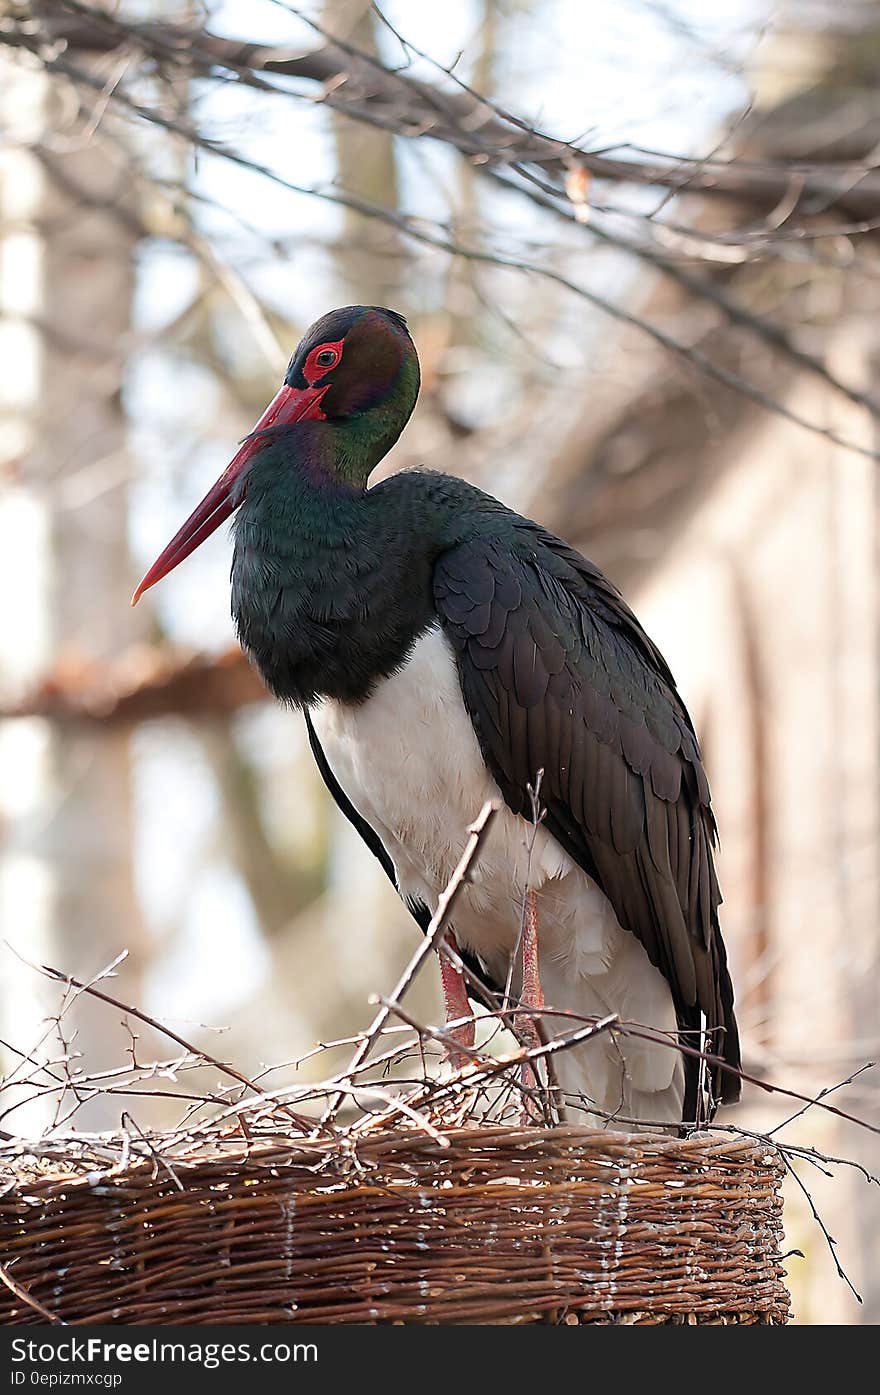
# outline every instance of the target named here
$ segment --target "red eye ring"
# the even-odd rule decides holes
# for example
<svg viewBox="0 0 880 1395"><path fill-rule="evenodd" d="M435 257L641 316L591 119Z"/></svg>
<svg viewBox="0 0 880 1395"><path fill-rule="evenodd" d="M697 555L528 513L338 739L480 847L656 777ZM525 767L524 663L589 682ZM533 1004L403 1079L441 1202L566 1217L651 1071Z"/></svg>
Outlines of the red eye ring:
<svg viewBox="0 0 880 1395"><path fill-rule="evenodd" d="M303 374L307 382L312 385L339 363L342 355L342 341L320 344L310 351L303 367Z"/></svg>

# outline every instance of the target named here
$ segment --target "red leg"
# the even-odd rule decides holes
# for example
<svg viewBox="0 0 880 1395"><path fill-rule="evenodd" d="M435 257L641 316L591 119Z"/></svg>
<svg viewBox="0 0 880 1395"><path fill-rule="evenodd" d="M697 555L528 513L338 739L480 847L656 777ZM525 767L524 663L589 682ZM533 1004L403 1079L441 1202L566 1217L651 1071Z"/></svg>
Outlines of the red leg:
<svg viewBox="0 0 880 1395"><path fill-rule="evenodd" d="M521 1003L524 1008L542 1010L545 1004L539 973L537 897L535 891L530 890L526 893L523 910L522 935L522 982ZM521 1038L529 1048L537 1047L541 1040L538 1032L535 1017L524 1014L519 1020ZM534 1089L537 1085L537 1079L531 1063L526 1062L522 1069L522 1085L528 1089ZM524 1122L528 1122L534 1117L535 1107L524 1097Z"/></svg>
<svg viewBox="0 0 880 1395"><path fill-rule="evenodd" d="M454 1040L464 1047L473 1048L475 1040L475 1025L470 1004L465 989L463 975L442 953L440 959L442 984L447 1024L465 1018L469 1020L449 1029ZM468 1056L447 1044L447 1055L451 1065L457 1069L468 1063ZM446 942L454 952L458 953L458 944L452 931L447 930L445 934Z"/></svg>
<svg viewBox="0 0 880 1395"><path fill-rule="evenodd" d="M539 974L537 894L531 890L526 893L523 912L522 949L522 1001L524 1006L541 1011L545 1005ZM534 1044L538 1043L539 1039L533 1018L527 1018L526 1034L534 1037Z"/></svg>

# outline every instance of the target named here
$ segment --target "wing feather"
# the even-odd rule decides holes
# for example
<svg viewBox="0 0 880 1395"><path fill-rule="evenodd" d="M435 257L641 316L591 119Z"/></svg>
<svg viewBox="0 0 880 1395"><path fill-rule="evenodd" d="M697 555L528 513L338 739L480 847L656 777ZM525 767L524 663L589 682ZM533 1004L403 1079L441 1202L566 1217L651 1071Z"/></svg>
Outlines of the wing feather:
<svg viewBox="0 0 880 1395"><path fill-rule="evenodd" d="M692 1033L703 1015L728 1065L740 1064L731 984L718 919L720 897L713 859L715 831L707 782L694 730L665 662L613 586L585 559L536 525L518 519L510 537L476 535L441 554L435 568L435 604L457 656L463 692L484 756L512 810L528 813L527 787L543 768L541 800L548 829L609 897L620 923L641 940L651 960L669 980L682 1031ZM711 1072L714 1100L738 1097L738 1077L719 1068ZM695 1105L695 1063L689 1066L687 1099Z"/></svg>

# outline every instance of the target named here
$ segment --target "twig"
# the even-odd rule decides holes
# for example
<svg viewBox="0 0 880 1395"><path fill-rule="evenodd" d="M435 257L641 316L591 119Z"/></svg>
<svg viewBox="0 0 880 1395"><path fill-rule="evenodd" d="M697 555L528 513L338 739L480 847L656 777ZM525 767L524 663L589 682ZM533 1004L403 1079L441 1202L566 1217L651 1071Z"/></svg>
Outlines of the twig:
<svg viewBox="0 0 880 1395"><path fill-rule="evenodd" d="M698 1047L694 1047L677 1038L671 1039L669 1034L637 1023L621 1020L619 1026L620 1035L632 1036L675 1050L688 1057L702 1061L707 1065L717 1067L758 1088L769 1094L776 1094L799 1101L809 1107L813 1106L880 1136L880 1126L825 1102L823 1096L831 1091L827 1089L813 1097L763 1079L726 1062L722 1057ZM588 1021L585 1016L571 1010L545 1007L544 1016L564 1017L576 1021ZM873 1063L866 1063L865 1070Z"/></svg>
<svg viewBox="0 0 880 1395"><path fill-rule="evenodd" d="M0 1262L0 1281L21 1301L41 1315L48 1322L55 1325L66 1325L63 1320L46 1308L25 1289L14 1280L6 1267Z"/></svg>
<svg viewBox="0 0 880 1395"><path fill-rule="evenodd" d="M170 1038L189 1052L201 1058L208 1064L247 1087L261 1097L267 1093L256 1083L237 1069L195 1046L170 1028L146 1013L67 974L50 966L33 964L33 967L53 980L67 984L128 1014ZM286 1105L279 1105L302 1131L311 1131L315 1126L315 1121L296 1113Z"/></svg>
<svg viewBox="0 0 880 1395"><path fill-rule="evenodd" d="M441 940L450 911L467 879L471 866L478 854L499 807L496 801L487 801L474 822L467 830L469 837L461 858L447 886L439 897L435 912L420 943L403 972L391 996L397 1002L405 995L423 964ZM368 1056L378 1035L387 1021L391 1009L382 1006L352 1057L344 1081ZM345 1095L344 1089L335 1094L320 1121L325 1124L334 1117Z"/></svg>
<svg viewBox="0 0 880 1395"><path fill-rule="evenodd" d="M684 343L640 315L619 305L553 268L522 257L460 243L445 229L432 230L425 219L399 213L351 193L325 187L299 185L262 162L250 159L234 149L201 135L198 131L116 90L112 95L113 102L132 115L179 136L196 148L264 177L291 192L329 202L394 228L407 238L465 260L492 265L539 277L576 295L619 322L637 329L665 350L692 364L697 370L764 409L852 453L873 460L880 459L880 452L807 418L736 373L713 361L698 348ZM57 54L43 59L48 68L62 73L92 90L100 86L93 75ZM39 56L39 42L24 39L21 43ZM527 157L521 152L506 162L514 164Z"/></svg>
<svg viewBox="0 0 880 1395"><path fill-rule="evenodd" d="M836 1247L836 1242L828 1230L819 1212L807 1187L796 1171L788 1158L782 1153L782 1161L787 1171L801 1190L810 1208L813 1218L819 1227L824 1237L839 1276L846 1284L858 1302L862 1304L863 1300L844 1269L837 1254Z"/></svg>
<svg viewBox="0 0 880 1395"><path fill-rule="evenodd" d="M185 1187L171 1165L153 1145L136 1120L128 1112L122 1111L121 1122L124 1130L127 1119L147 1147L155 1162L161 1165L166 1171L174 1184L181 1192L185 1191Z"/></svg>
<svg viewBox="0 0 880 1395"><path fill-rule="evenodd" d="M815 1104L819 1103L829 1094L846 1087L862 1074L875 1067L876 1062L867 1062L859 1067L843 1080L822 1089L815 1098L808 1101L801 1108L768 1131L769 1138L804 1115Z"/></svg>
<svg viewBox="0 0 880 1395"><path fill-rule="evenodd" d="M515 1054L500 1058L483 1057L477 1070L472 1074L468 1068L448 1081L438 1085L433 1082L428 1086L421 1086L408 1101L411 1106L414 1098L429 1094L434 1104L451 1093L463 1083L473 1089L499 1074L508 1074L512 1066L518 1068L527 1063L533 1064L543 1060L548 1060L560 1052L582 1044L608 1031L613 1031L619 1024L618 1014L609 1014L567 1034L555 1037L534 1047L522 1048ZM395 999L379 999L385 1008L431 1039L444 1042L447 1035L442 1029L420 1025ZM534 1093L513 1076L511 1083L522 1094L532 1097Z"/></svg>
<svg viewBox="0 0 880 1395"><path fill-rule="evenodd" d="M311 26L325 41L321 48L305 53L218 36L201 27L147 23L127 23L93 7L68 0L68 8L78 11L92 27L65 28L63 15L42 31L11 25L0 32L0 43L33 51L48 67L63 45L65 52L104 50L135 44L149 60L205 73L222 82L217 70L224 69L245 84L289 100L304 100L299 90L269 82L265 74L320 83L320 101L354 119L405 137L435 139L455 146L462 154L501 164L526 160L544 171L564 172L577 163L597 178L620 184L631 184L781 205L797 186L804 200L822 200L875 214L878 182L870 160L847 162L766 161L722 156L716 151L701 157L679 156L621 141L604 149L585 149L570 140L549 136L461 81L451 67L425 56L462 90L452 94L397 69L329 32L292 3L282 6ZM629 152L641 158L611 158L611 150ZM398 33L398 39L414 54L420 51Z"/></svg>

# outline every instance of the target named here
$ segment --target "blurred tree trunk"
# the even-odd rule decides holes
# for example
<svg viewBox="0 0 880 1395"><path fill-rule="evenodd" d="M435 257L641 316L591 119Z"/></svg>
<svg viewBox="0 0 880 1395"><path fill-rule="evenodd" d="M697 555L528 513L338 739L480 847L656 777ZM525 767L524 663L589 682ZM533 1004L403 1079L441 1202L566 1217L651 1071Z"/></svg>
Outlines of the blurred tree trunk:
<svg viewBox="0 0 880 1395"><path fill-rule="evenodd" d="M392 227L347 209L342 212L343 227L336 254L336 271L346 296L354 303L394 306L401 283L404 260L402 240ZM331 116L338 182L343 189L392 210L398 207L398 180L393 136L363 126L335 112ZM378 20L368 0L326 0L323 20L330 32L365 52L376 55Z"/></svg>
<svg viewBox="0 0 880 1395"><path fill-rule="evenodd" d="M0 303L5 392L0 420L0 550L4 604L0 657L4 686L13 691L32 682L59 651L110 657L133 640L126 507L128 466L121 396L125 336L129 333L138 227L127 206L128 170L120 146L62 106L59 94L40 71L5 63L0 86L3 122L12 138L0 164ZM141 932L132 865L133 828L129 742L123 731L65 732L63 739L39 719L6 724L1 736L4 776L0 833L0 898L4 935L29 958L50 962L86 979L124 948L141 949ZM57 987L35 985L23 969L21 990L13 985L3 1009L3 1035L18 1045L17 1010L38 992L45 1012L59 1001ZM94 1003L78 1008L78 1051L107 1041L107 1012ZM118 1110L106 1102L77 1121L94 1126L117 1122ZM40 144L23 148L37 128ZM126 970L126 992L138 995Z"/></svg>
<svg viewBox="0 0 880 1395"><path fill-rule="evenodd" d="M326 883L327 841L320 826L306 848L280 849L267 826L262 806L266 795L259 774L236 735L232 721L224 720L201 724L199 734L218 787L229 843L227 851L243 880L265 936L270 941L290 928L293 921L322 895ZM293 714L283 713L285 733L290 726L290 752L285 753L289 776L310 792L305 801L309 807L324 794L309 753L296 747L304 745L300 725Z"/></svg>
<svg viewBox="0 0 880 1395"><path fill-rule="evenodd" d="M451 257L449 263L445 304L447 322L446 341L457 346L476 343L485 338L485 307L480 305L477 292L478 273L474 263L464 257ZM477 92L490 95L494 92L499 32L499 0L482 0L479 10L479 22L475 38L469 85ZM471 161L463 160L456 165L457 198L451 221L455 237L465 245L476 247L481 246L481 180ZM455 423L454 404L443 402L447 419Z"/></svg>

